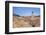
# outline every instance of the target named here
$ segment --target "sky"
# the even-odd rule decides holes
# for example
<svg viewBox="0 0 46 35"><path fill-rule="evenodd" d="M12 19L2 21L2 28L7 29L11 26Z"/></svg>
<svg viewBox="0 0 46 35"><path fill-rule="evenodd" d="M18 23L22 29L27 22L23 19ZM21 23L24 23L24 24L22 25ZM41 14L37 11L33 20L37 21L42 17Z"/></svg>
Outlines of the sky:
<svg viewBox="0 0 46 35"><path fill-rule="evenodd" d="M31 16L33 11L34 13L35 16L39 16L40 14L40 8L35 8L37 7L33 8L35 7L13 7L13 14L16 14L22 16Z"/></svg>

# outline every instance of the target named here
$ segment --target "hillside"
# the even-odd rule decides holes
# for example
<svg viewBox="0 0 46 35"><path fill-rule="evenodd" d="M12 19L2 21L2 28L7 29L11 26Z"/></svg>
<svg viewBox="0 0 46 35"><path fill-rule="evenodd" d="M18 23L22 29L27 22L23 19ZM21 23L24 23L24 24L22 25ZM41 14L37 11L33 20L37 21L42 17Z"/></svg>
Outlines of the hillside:
<svg viewBox="0 0 46 35"><path fill-rule="evenodd" d="M32 23L32 19L31 16L25 16L27 17L23 16L24 17L13 16L13 28L19 27L17 28L22 27L39 27L40 25L40 16L36 16L34 17L34 21Z"/></svg>

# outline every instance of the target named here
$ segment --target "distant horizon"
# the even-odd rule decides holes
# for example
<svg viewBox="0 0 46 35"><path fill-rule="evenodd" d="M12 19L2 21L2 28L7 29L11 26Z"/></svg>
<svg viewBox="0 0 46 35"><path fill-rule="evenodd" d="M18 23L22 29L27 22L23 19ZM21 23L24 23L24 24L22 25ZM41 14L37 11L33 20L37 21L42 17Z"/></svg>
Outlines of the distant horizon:
<svg viewBox="0 0 46 35"><path fill-rule="evenodd" d="M32 12L34 12L34 16L40 16L40 8L28 7L13 7L13 15L16 15L14 14L21 16L32 16Z"/></svg>
<svg viewBox="0 0 46 35"><path fill-rule="evenodd" d="M13 16L16 16L16 14L13 14ZM39 15L33 15L36 16L41 16ZM20 15L19 14L19 16L20 16ZM23 15L23 17L24 17L24 16ZM27 16L26 15L26 17L27 17Z"/></svg>

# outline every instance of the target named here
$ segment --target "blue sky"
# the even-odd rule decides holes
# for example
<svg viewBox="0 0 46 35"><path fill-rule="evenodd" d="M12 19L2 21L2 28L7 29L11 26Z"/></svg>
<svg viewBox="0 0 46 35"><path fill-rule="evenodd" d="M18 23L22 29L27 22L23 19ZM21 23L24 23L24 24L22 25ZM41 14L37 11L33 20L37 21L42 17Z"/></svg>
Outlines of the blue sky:
<svg viewBox="0 0 46 35"><path fill-rule="evenodd" d="M32 11L33 11L35 16L41 15L40 14L40 8L28 7L13 7L13 14L17 14L21 16L31 16L32 15Z"/></svg>

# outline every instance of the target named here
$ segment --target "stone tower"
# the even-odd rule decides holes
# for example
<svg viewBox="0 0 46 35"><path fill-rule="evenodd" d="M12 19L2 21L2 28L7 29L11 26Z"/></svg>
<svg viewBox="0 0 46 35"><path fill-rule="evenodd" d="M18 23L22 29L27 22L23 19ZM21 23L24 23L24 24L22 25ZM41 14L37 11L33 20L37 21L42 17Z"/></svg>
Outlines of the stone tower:
<svg viewBox="0 0 46 35"><path fill-rule="evenodd" d="M34 22L34 12L32 12L32 27L35 27Z"/></svg>
<svg viewBox="0 0 46 35"><path fill-rule="evenodd" d="M34 19L34 12L32 12L32 22Z"/></svg>

